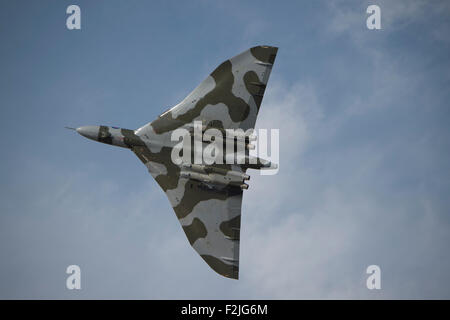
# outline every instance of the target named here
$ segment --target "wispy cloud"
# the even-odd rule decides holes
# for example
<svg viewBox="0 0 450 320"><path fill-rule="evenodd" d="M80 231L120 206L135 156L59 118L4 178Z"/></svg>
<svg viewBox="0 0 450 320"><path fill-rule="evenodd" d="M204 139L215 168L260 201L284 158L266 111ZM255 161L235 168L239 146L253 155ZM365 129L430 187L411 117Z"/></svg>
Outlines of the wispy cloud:
<svg viewBox="0 0 450 320"><path fill-rule="evenodd" d="M368 31L365 26L367 6L373 2L293 3L285 8L268 2L257 7L239 2L208 10L206 2L175 7L142 3L122 16L121 32L110 34L118 28L117 22L97 13L102 3L90 4L89 18L79 39L60 30L52 34L50 26L62 14L49 8L44 36L32 14L17 21L8 19L7 38L23 39L26 30L33 30L34 43L23 42L17 53L26 52L30 68L14 50L1 64L13 77L4 80L8 89L0 96L4 125L5 143L0 198L0 298L423 298L450 298L449 281L450 256L447 247L450 240L448 210L450 140L448 102L448 1L415 1L376 1L382 9L382 31ZM165 99L175 103L225 58L256 43L276 44L280 49L256 126L280 129L280 170L276 176L261 176L253 170L249 188L243 196L240 281L232 281L219 276L203 262L189 244L164 193L133 154L71 137L62 128L70 118L72 124L108 119L141 125L163 110ZM66 268L71 263L82 267L82 291L76 292L65 290ZM377 263L382 269L382 291L366 290L366 266ZM108 3L108 13L121 15L120 8ZM117 57L112 49L120 45L123 50ZM69 74L75 81L56 81ZM147 22L135 18L146 11ZM25 12L18 1L14 12ZM16 69L24 70L25 77L16 76ZM51 48L37 45L43 38ZM82 77L70 72L84 69Z"/></svg>

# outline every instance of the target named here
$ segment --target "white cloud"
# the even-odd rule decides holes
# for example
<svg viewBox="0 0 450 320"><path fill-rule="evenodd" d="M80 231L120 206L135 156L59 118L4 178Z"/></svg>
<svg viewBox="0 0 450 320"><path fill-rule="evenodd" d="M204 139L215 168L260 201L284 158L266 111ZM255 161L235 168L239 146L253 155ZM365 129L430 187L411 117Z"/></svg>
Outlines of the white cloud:
<svg viewBox="0 0 450 320"><path fill-rule="evenodd" d="M314 142L327 140L331 132L338 132L351 117L352 113L341 113L337 119L324 117L324 108L318 103L317 92L313 87L297 84L289 86L278 80L272 82L261 112L259 127L280 127L281 149L279 174L275 176L260 176L253 174L250 188L244 198L242 236L242 281L251 297L270 298L379 298L436 297L443 292L432 292L428 289L440 280L425 272L414 273L414 269L436 270L442 241L450 239L439 213L429 209L430 202L429 195L424 194L417 198L407 195L407 201L390 196L389 192L405 192L405 190L392 188L381 193L373 183L379 180L387 157L404 141L394 140L391 145L380 146L370 145L342 150L338 156L325 153L320 165L310 161L305 163L304 158L314 156L309 153ZM365 268L371 264L380 264L384 273L389 274L381 292L368 291L365 286ZM382 86L379 93L375 88L375 97L386 89ZM426 249L434 246L439 247L435 252ZM291 141L291 147L286 148L286 141ZM408 278L414 283L403 284Z"/></svg>

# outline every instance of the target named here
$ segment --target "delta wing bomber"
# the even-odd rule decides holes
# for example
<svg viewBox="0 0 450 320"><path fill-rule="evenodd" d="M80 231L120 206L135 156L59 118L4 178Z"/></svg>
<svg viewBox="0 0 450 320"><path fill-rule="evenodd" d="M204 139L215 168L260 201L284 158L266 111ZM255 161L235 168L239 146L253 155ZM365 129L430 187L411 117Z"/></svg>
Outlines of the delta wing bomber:
<svg viewBox="0 0 450 320"><path fill-rule="evenodd" d="M269 46L256 46L222 63L181 102L162 114L155 120L135 130L104 126L83 126L75 129L80 135L96 141L130 149L142 162L166 194L185 233L190 244L213 270L226 277L238 279L239 267L239 248L243 191L247 189L250 176L246 173L248 169L276 168L276 164L249 154L254 147L252 143L255 138L252 134L263 97L277 52L277 48ZM213 144L217 146L226 146L226 148L215 148L211 154L215 157L213 162L199 154L196 144L202 150ZM180 132L178 138L174 140L174 134ZM236 144L228 148L230 140Z"/></svg>

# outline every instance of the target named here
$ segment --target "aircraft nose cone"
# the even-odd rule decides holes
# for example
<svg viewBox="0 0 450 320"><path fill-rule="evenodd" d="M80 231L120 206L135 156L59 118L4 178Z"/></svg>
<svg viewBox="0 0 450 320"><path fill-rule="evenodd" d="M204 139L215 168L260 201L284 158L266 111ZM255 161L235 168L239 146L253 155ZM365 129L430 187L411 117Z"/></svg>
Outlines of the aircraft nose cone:
<svg viewBox="0 0 450 320"><path fill-rule="evenodd" d="M98 126L83 126L76 129L76 131L81 135L85 137L93 140L97 140L98 136L99 128Z"/></svg>

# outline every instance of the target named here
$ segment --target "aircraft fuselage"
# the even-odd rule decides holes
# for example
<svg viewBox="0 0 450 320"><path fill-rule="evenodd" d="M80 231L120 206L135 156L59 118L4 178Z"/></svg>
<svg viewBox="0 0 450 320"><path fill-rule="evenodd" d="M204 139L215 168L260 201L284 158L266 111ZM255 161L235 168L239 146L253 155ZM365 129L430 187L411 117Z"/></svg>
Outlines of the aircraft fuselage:
<svg viewBox="0 0 450 320"><path fill-rule="evenodd" d="M143 146L144 144L140 137L136 136L133 130L107 126L83 126L76 129L79 134L89 139L107 144L108 144L125 148L131 148L135 146Z"/></svg>

